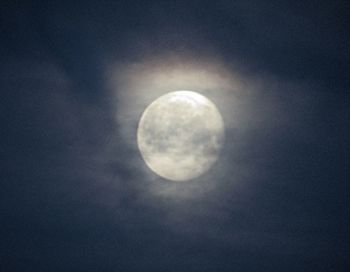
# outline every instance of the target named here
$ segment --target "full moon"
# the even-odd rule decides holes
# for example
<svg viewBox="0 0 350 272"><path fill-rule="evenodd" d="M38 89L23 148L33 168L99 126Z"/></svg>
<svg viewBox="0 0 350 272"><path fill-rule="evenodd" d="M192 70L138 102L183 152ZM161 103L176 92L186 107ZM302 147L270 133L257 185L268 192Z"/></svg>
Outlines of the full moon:
<svg viewBox="0 0 350 272"><path fill-rule="evenodd" d="M220 113L214 103L202 95L191 91L176 91L165 94L154 101L145 109L139 122L137 133L137 143L142 156L146 164L153 172L166 179L174 181L187 181L198 177L208 171L217 160L224 140L224 124Z"/></svg>

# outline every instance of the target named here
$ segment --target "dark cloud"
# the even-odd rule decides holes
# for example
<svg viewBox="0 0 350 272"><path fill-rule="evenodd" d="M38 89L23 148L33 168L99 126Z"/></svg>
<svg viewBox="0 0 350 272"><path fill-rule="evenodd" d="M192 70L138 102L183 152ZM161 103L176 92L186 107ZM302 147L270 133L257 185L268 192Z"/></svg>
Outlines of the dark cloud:
<svg viewBox="0 0 350 272"><path fill-rule="evenodd" d="M0 114L2 121L1 143L2 161L0 199L0 271L298 271L347 271L349 204L348 195L349 121L348 66L349 60L346 3L341 1L307 1L300 4L288 1L216 1L175 1L171 3L164 1L86 1L82 3L46 3L33 1L27 4L17 2L5 3L1 6L0 66L1 96ZM134 143L137 121L145 106L164 91L164 85L179 89L182 85L201 91L216 103L223 115L226 127L225 146L219 161L206 175L188 183L167 182L154 175L145 165Z"/></svg>

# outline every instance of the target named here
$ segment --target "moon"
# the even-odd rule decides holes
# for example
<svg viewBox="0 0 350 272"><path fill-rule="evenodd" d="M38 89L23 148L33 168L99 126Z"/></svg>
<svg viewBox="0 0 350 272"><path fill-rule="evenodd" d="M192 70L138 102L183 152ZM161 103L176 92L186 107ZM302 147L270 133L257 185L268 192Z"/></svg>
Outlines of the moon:
<svg viewBox="0 0 350 272"><path fill-rule="evenodd" d="M137 143L141 154L147 166L156 174L166 179L174 181L187 181L199 177L210 169L217 160L224 141L224 125L222 117L215 104L201 94L191 91L182 90L168 93L158 98L149 105L143 113L140 119L137 131Z"/></svg>

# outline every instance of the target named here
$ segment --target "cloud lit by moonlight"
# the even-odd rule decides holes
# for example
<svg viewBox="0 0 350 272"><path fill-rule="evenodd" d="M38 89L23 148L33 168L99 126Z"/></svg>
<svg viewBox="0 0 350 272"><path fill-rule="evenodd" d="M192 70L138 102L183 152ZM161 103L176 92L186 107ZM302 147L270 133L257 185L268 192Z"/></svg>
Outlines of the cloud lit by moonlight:
<svg viewBox="0 0 350 272"><path fill-rule="evenodd" d="M213 172L216 180L220 180L220 175L230 175L235 183L259 172L259 164L254 163L257 159L254 148L250 148L251 144L265 139L259 137L276 126L285 125L288 121L288 107L281 106L288 100L292 104L300 98L297 91L292 84L280 81L266 75L248 74L236 69L233 64L229 64L219 57L212 56L198 58L188 55L165 54L157 56L147 57L111 64L106 75L109 89L115 106L115 119L118 126L118 135L134 154L139 154L137 142L137 130L140 119L145 109L155 100L165 94L179 90L193 90L208 98L216 105L220 112L225 126L225 138L230 139L225 145ZM144 164L139 167L150 180L156 178L148 175L149 171L148 167ZM275 96L282 87L285 91L281 97ZM139 165L140 161L139 156L134 163Z"/></svg>

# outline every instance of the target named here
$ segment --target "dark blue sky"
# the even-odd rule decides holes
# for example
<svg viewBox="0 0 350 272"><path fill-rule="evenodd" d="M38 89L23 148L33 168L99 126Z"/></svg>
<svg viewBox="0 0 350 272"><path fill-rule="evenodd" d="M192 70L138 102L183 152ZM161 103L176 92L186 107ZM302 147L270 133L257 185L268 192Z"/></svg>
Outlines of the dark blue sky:
<svg viewBox="0 0 350 272"><path fill-rule="evenodd" d="M50 3L43 1L4 1L0 8L1 155L0 220L0 271L187 271L348 271L350 249L349 142L349 19L346 1L223 1L73 1ZM123 75L129 65L141 65L135 70L151 76L155 67L146 63L155 59L167 62L168 55L179 56L185 71L191 71L186 63L219 63L226 75L236 75L242 82L234 99L217 91L218 107L225 100L224 119L237 121L239 125L228 125L224 150L217 167L204 176L193 181L179 184L163 180L147 172L136 148L127 141L136 135L125 130L127 120L119 109L136 107L141 100L124 98L133 92L131 83L125 88ZM112 68L121 71L112 91L107 76ZM243 118L233 114L235 105L240 105ZM134 72L135 80L144 77ZM172 69L171 61L165 67Z"/></svg>

